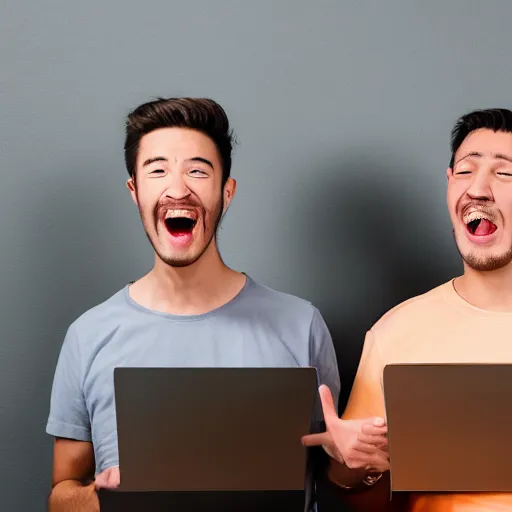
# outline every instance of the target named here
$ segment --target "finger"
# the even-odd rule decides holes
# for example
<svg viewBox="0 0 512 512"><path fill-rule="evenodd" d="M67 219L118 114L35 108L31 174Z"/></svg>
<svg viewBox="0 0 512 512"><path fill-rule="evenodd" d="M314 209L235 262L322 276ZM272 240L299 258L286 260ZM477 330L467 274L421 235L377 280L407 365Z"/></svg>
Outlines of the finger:
<svg viewBox="0 0 512 512"><path fill-rule="evenodd" d="M329 388L325 385L321 385L319 388L319 392L323 413L324 419L327 425L332 424L332 422L339 419L331 392Z"/></svg>
<svg viewBox="0 0 512 512"><path fill-rule="evenodd" d="M103 472L95 476L95 485L96 489L104 488L106 486L107 480L107 475L105 471L103 471Z"/></svg>
<svg viewBox="0 0 512 512"><path fill-rule="evenodd" d="M108 487L111 488L116 488L119 486L120 482L120 478L119 469L117 468L112 468L108 476Z"/></svg>
<svg viewBox="0 0 512 512"><path fill-rule="evenodd" d="M361 428L361 432L364 434L378 436L382 435L386 435L388 431L387 426L375 426L374 424L370 423L364 423Z"/></svg>
<svg viewBox="0 0 512 512"><path fill-rule="evenodd" d="M115 467L113 468L109 468L105 470L96 477L95 482L95 486L97 490L102 488L109 489L115 488L119 486L120 480L119 468Z"/></svg>
<svg viewBox="0 0 512 512"><path fill-rule="evenodd" d="M363 434L359 434L357 438L359 442L369 444L375 446L379 448L383 448L388 446L388 439L384 436L376 436Z"/></svg>
<svg viewBox="0 0 512 512"><path fill-rule="evenodd" d="M311 434L302 437L301 441L302 441L303 446L311 447L314 446L328 445L331 441L330 435L327 432L323 432L325 433Z"/></svg>
<svg viewBox="0 0 512 512"><path fill-rule="evenodd" d="M372 442L368 440L373 440L381 442L382 441L388 442L388 436L385 434L369 434L365 432L362 431L357 434L358 439L363 440L365 440L365 442Z"/></svg>
<svg viewBox="0 0 512 512"><path fill-rule="evenodd" d="M347 466L352 469L363 468L369 471L375 471L384 472L389 469L389 454L385 451L376 449L373 446L373 449L370 453L356 449L352 449L346 460ZM371 451L369 447L367 451ZM360 448L364 448L364 446Z"/></svg>
<svg viewBox="0 0 512 512"><path fill-rule="evenodd" d="M371 457L370 462L370 467L374 470L381 472L389 471L390 467L389 460L389 456L386 452L379 451Z"/></svg>
<svg viewBox="0 0 512 512"><path fill-rule="evenodd" d="M386 426L386 422L384 418L380 417L374 417L371 423L376 427L382 427Z"/></svg>
<svg viewBox="0 0 512 512"><path fill-rule="evenodd" d="M358 442L353 446L352 450L355 452L358 452L366 454L373 454L378 451L378 447L374 445L369 443Z"/></svg>
<svg viewBox="0 0 512 512"><path fill-rule="evenodd" d="M384 450L378 449L370 456L370 460L372 464L376 464L381 466L384 465L388 465L389 463L389 454L388 452Z"/></svg>

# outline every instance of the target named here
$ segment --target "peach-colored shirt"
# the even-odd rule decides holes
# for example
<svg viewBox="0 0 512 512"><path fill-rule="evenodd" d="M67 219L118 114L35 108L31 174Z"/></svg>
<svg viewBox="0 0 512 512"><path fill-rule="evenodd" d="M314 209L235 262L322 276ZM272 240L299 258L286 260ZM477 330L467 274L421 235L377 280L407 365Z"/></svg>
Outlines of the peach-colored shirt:
<svg viewBox="0 0 512 512"><path fill-rule="evenodd" d="M359 366L348 403L342 417L348 419L376 416L385 417L385 410L382 383L383 367L390 363L436 363L467 362L512 363L512 313L485 311L472 306L458 295L452 280L422 295L412 298L389 311L367 333ZM483 494L420 495L413 497L410 510L414 512L459 512L512 511L512 494Z"/></svg>

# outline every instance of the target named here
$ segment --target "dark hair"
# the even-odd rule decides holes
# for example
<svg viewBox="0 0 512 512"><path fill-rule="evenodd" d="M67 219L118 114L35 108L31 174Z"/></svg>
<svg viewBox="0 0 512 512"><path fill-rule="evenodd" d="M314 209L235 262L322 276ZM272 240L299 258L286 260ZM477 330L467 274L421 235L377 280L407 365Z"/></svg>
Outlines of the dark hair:
<svg viewBox="0 0 512 512"><path fill-rule="evenodd" d="M139 106L128 115L126 122L126 135L124 148L126 168L131 177L135 178L136 162L140 141L143 136L157 129L173 127L179 127L193 129L201 132L212 139L216 146L222 160L222 186L230 178L232 159L231 155L234 143L234 135L230 129L228 118L223 108L213 100L205 98L159 98Z"/></svg>
<svg viewBox="0 0 512 512"><path fill-rule="evenodd" d="M477 110L464 115L458 119L451 133L451 150L452 154L449 167L453 168L455 156L457 150L468 135L472 132L479 129L487 129L495 131L508 132L512 133L512 112L506 109L496 108L495 109Z"/></svg>

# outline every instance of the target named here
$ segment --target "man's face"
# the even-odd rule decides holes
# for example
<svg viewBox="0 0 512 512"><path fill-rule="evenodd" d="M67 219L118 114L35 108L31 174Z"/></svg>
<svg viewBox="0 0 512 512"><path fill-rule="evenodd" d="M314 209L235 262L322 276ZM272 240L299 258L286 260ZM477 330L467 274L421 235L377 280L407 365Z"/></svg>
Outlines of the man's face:
<svg viewBox="0 0 512 512"><path fill-rule="evenodd" d="M128 180L128 187L134 200L138 207L146 233L158 257L169 266L180 267L192 264L202 256L214 238L223 213L231 201L235 191L235 182L231 179L222 187L222 162L216 146L210 138L198 131L182 128L162 128L146 134L140 141L136 164L136 178Z"/></svg>
<svg viewBox="0 0 512 512"><path fill-rule="evenodd" d="M469 267L482 271L496 270L505 266L512 262L512 134L483 129L470 133L456 152L454 168L448 170L448 205L456 242L462 258Z"/></svg>

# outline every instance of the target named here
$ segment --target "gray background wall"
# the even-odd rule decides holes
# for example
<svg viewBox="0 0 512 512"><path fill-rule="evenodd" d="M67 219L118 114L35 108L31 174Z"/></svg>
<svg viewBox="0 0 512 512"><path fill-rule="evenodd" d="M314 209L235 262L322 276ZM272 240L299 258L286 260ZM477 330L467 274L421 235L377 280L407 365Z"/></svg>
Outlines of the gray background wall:
<svg viewBox="0 0 512 512"><path fill-rule="evenodd" d="M212 96L226 108L241 142L234 156L234 174L240 187L221 234L221 250L227 262L267 285L310 299L323 311L335 339L344 388L341 406L349 391L366 329L388 308L461 272L444 203L449 131L457 116L471 108L511 105L510 28L512 5L507 1L316 1L227 1L29 2L3 1L0 7L0 390L0 511L44 511L51 470L51 440L44 434L53 370L66 328L78 315L150 269L153 256L126 190L122 153L124 115L137 104L159 95Z"/></svg>

